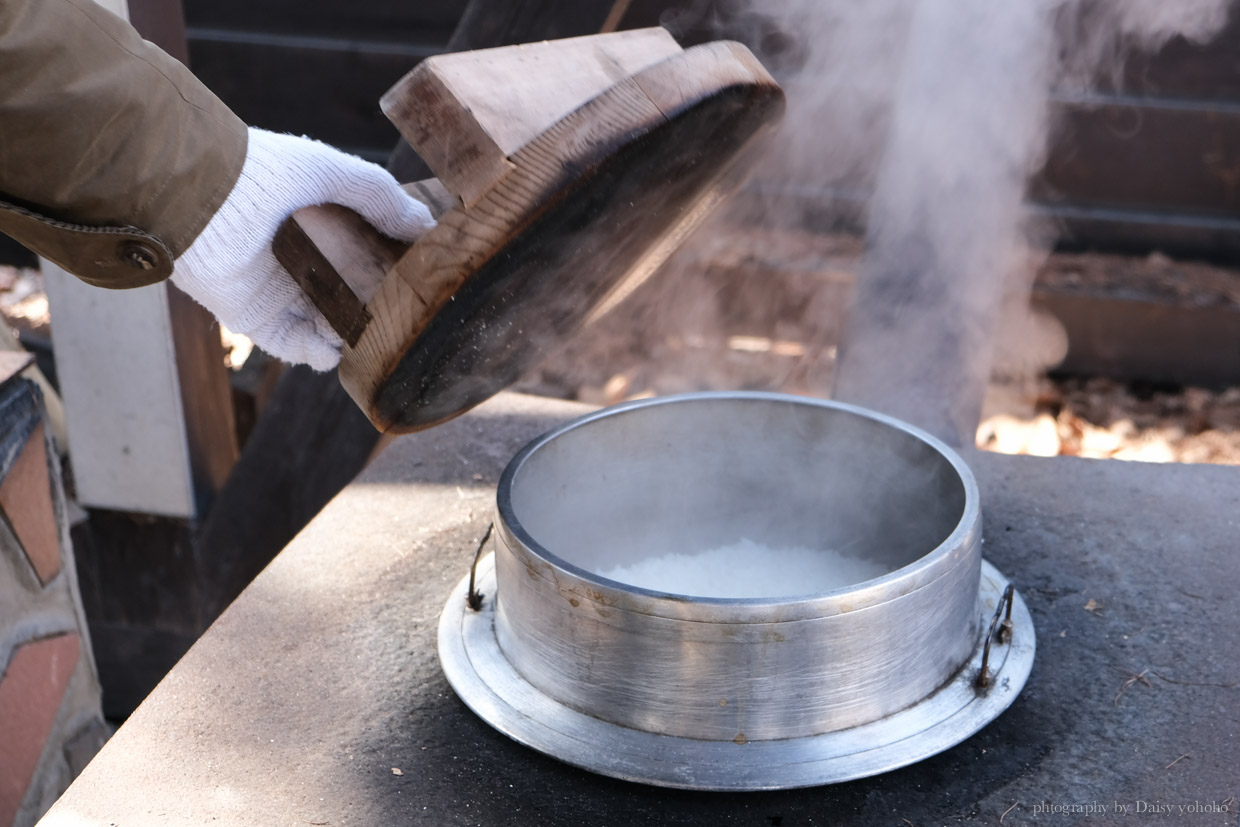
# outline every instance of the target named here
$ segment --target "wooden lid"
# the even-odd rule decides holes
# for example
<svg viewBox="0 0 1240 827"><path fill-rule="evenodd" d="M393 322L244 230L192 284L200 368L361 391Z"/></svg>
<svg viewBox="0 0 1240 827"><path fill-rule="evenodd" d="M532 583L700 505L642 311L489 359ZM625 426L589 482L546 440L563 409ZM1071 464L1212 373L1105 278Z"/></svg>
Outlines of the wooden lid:
<svg viewBox="0 0 1240 827"><path fill-rule="evenodd" d="M756 138L783 113L783 93L752 55L740 44L719 42L673 53L607 87L500 159L503 141L474 140L470 154L480 159L481 176L457 163L444 185L457 196L468 191L470 199L439 217L439 224L391 264L392 253L376 256L371 275L340 273L365 302L364 314L352 317L340 368L341 382L380 430L398 433L422 429L454 417L503 389L574 331L593 322L654 273L707 214L738 187L751 162ZM561 42L571 44L619 37L609 35ZM650 39L641 42L647 62L652 54ZM473 52L468 60L484 59L488 52ZM438 174L434 150L426 158Z"/></svg>

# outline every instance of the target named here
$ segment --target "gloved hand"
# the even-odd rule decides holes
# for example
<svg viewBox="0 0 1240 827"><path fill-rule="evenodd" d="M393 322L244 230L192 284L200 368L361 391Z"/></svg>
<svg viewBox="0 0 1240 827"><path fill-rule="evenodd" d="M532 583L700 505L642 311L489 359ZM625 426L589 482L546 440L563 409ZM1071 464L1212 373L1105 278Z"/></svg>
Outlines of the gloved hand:
<svg viewBox="0 0 1240 827"><path fill-rule="evenodd" d="M435 224L426 206L407 195L383 168L310 139L250 128L247 155L240 177L230 195L193 244L175 263L172 282L213 313L229 329L248 336L263 350L289 363L305 363L322 372L338 364L342 341L270 251L273 238L282 221L297 208L324 203L337 203L353 209L384 234L410 243Z"/></svg>

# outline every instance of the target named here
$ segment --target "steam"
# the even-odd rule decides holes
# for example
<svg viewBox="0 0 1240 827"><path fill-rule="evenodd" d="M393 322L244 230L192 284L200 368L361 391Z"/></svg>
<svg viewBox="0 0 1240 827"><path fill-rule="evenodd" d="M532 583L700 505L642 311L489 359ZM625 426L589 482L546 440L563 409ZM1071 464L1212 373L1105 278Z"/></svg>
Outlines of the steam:
<svg viewBox="0 0 1240 827"><path fill-rule="evenodd" d="M1042 164L1052 128L1049 101L1053 90L1081 91L1100 73L1118 75L1126 49L1156 49L1175 35L1206 41L1227 21L1227 0L1095 0L1026 0L1014 3L972 0L783 0L761 5L763 13L775 12L800 39L799 72L785 83L790 105L784 141L763 176L793 188L813 187L871 193L866 209L867 248L836 374L833 396L902 417L954 442L971 441L992 367L1002 307L1026 308L1033 273L1051 236L1051 228L1035 223L1023 204L1028 178ZM1031 331L1039 327L1025 310L1013 324Z"/></svg>

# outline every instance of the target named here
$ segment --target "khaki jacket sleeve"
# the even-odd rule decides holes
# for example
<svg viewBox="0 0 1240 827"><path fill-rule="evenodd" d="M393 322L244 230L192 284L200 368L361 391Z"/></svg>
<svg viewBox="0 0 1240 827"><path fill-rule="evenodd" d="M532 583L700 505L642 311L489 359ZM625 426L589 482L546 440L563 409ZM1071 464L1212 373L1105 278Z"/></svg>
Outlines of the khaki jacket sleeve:
<svg viewBox="0 0 1240 827"><path fill-rule="evenodd" d="M172 261L189 247L232 189L245 159L246 126L180 63L140 37L127 23L88 0L0 0L0 230L92 284L104 287L133 287L156 282L172 273Z"/></svg>

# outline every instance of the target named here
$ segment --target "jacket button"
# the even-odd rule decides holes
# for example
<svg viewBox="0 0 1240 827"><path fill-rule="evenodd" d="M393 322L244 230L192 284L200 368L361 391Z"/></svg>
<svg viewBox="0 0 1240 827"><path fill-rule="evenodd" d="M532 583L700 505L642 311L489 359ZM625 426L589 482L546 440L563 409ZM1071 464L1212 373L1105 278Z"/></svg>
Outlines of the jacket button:
<svg viewBox="0 0 1240 827"><path fill-rule="evenodd" d="M147 244L137 241L126 241L120 245L119 252L120 258L132 268L140 270L152 270L158 265L159 259L157 251Z"/></svg>

